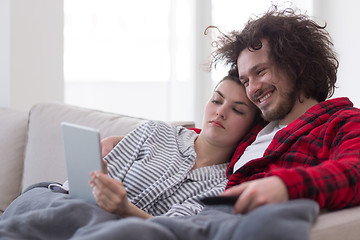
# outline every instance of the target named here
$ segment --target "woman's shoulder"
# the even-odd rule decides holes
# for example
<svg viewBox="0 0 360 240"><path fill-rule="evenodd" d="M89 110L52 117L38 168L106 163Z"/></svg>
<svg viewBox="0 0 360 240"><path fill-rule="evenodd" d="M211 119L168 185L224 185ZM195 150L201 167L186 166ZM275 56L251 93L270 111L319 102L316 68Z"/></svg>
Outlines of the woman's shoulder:
<svg viewBox="0 0 360 240"><path fill-rule="evenodd" d="M147 125L152 128L159 128L172 129L175 127L170 124L164 121L158 120L149 120L149 121L145 123Z"/></svg>
<svg viewBox="0 0 360 240"><path fill-rule="evenodd" d="M173 130L176 130L177 132L184 131L190 131L190 129L183 127L185 126L172 124L171 123L159 120L150 120L144 124L147 124L149 127L158 128Z"/></svg>
<svg viewBox="0 0 360 240"><path fill-rule="evenodd" d="M141 125L142 131L157 135L177 135L177 126L172 125L166 122L158 120L150 120Z"/></svg>
<svg viewBox="0 0 360 240"><path fill-rule="evenodd" d="M145 123L147 130L152 131L150 132L156 133L161 135L176 136L179 138L184 138L182 137L188 138L192 138L192 136L196 136L198 135L196 131L192 130L180 125L174 125L170 123L164 121L156 120L149 120L149 121Z"/></svg>

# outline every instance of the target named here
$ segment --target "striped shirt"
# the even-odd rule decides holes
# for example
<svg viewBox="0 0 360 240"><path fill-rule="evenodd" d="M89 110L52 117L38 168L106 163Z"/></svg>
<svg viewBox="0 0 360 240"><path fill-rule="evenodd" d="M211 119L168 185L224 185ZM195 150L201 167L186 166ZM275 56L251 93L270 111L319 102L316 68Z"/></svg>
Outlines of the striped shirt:
<svg viewBox="0 0 360 240"><path fill-rule="evenodd" d="M110 177L122 181L127 192L128 199L139 208L154 216L164 215L171 216L180 216L193 215L198 213L202 210L203 206L198 199L207 196L215 196L223 192L227 183L226 170L228 163L204 167L192 170L195 162L196 154L194 148L194 142L198 135L193 131L180 126L175 127L159 121L150 121L143 124L130 133L104 158L108 163L108 172Z"/></svg>

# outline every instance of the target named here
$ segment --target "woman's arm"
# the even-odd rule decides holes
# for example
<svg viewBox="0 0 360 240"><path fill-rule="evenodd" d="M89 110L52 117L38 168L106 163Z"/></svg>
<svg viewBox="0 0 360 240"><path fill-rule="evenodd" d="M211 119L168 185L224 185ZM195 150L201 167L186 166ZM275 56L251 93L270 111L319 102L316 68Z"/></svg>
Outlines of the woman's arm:
<svg viewBox="0 0 360 240"><path fill-rule="evenodd" d="M89 183L93 190L93 193L98 205L105 210L111 213L114 213L122 217L136 216L141 218L146 219L153 217L153 216L140 209L135 205L128 200L126 191L121 181L116 180L111 178L107 175L99 171L95 171L90 173L91 179Z"/></svg>
<svg viewBox="0 0 360 240"><path fill-rule="evenodd" d="M101 140L101 149L103 159L124 137L125 136L110 136Z"/></svg>

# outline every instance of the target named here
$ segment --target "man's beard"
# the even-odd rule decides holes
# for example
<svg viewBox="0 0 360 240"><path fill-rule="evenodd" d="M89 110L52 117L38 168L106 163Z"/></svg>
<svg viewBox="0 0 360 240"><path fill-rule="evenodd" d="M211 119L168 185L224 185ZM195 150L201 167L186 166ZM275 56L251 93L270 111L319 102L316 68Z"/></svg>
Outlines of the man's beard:
<svg viewBox="0 0 360 240"><path fill-rule="evenodd" d="M295 89L294 89L290 92L286 93L282 93L280 96L280 101L274 109L269 111L261 111L262 115L265 120L271 122L269 121L281 120L285 118L292 110L294 106L297 99L297 95Z"/></svg>

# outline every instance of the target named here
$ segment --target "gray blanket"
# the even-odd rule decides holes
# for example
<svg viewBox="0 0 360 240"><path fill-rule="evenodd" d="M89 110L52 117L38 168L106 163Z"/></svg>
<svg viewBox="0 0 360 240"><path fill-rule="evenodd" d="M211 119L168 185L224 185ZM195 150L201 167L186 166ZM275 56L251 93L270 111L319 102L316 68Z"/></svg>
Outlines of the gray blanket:
<svg viewBox="0 0 360 240"><path fill-rule="evenodd" d="M56 193L38 185L25 192L11 204L0 218L0 239L128 239L148 239L152 240L171 239L240 239L255 240L274 239L278 240L285 239L299 239L304 240L309 239L309 234L312 224L318 213L319 209L318 204L310 200L296 200L281 204L273 204L260 207L246 215L232 214L231 206L206 207L198 216L184 217L156 217L150 220L143 220L136 218L121 219L117 216L104 211L97 206L77 199L70 199L68 194Z"/></svg>

